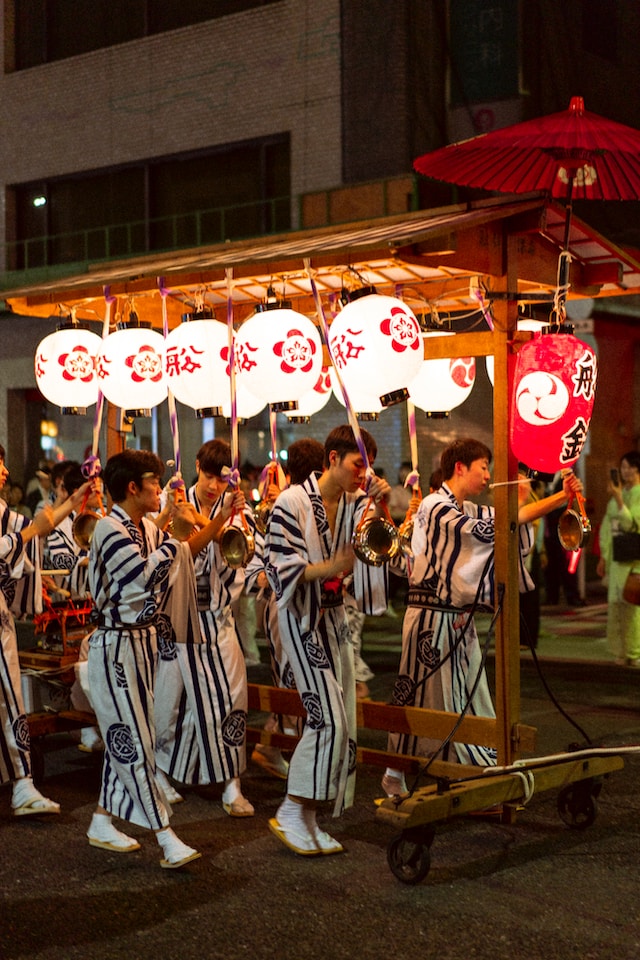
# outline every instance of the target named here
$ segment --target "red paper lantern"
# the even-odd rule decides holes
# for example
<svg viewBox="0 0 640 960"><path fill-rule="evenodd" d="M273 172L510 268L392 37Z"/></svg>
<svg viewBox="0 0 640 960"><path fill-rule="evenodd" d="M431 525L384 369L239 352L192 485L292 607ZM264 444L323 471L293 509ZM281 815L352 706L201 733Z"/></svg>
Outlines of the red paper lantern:
<svg viewBox="0 0 640 960"><path fill-rule="evenodd" d="M80 327L76 323L61 324L56 331L43 339L38 345L35 355L35 375L39 390L46 399L62 408L62 412L84 415L87 407L97 402L99 385L96 369L96 357L102 345L101 339L98 335Z"/></svg>
<svg viewBox="0 0 640 960"><path fill-rule="evenodd" d="M575 463L579 457L585 442L592 414L597 376L597 358L591 347L570 334L556 333L537 336L522 347L518 353L513 383L510 431L510 441L513 454L530 468L547 473L554 473Z"/></svg>

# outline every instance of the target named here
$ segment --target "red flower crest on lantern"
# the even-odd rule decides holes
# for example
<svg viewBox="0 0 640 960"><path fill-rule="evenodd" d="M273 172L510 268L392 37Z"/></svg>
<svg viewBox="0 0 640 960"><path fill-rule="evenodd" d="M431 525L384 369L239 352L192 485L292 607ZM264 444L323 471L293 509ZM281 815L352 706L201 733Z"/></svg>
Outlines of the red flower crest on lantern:
<svg viewBox="0 0 640 960"><path fill-rule="evenodd" d="M93 379L95 362L88 349L84 346L79 344L73 347L69 353L61 354L58 358L58 362L63 368L62 378L69 381L75 381L80 380L85 383L89 383Z"/></svg>
<svg viewBox="0 0 640 960"><path fill-rule="evenodd" d="M476 365L475 358L471 357L462 357L451 360L450 369L450 375L453 382L458 386L462 388L472 387L474 385L476 372Z"/></svg>
<svg viewBox="0 0 640 960"><path fill-rule="evenodd" d="M386 336L391 337L392 347L395 351L401 353L408 349L419 350L422 344L419 327L415 318L400 306L393 306L390 311L391 316L384 319L380 325L381 332Z"/></svg>
<svg viewBox="0 0 640 960"><path fill-rule="evenodd" d="M150 381L157 382L161 380L163 375L162 358L156 352L152 346L146 345L142 345L136 354L128 356L125 361L126 365L133 370L131 378L136 382Z"/></svg>
<svg viewBox="0 0 640 960"><path fill-rule="evenodd" d="M312 369L316 346L311 339L307 338L297 329L288 330L286 339L274 344L274 352L277 356L282 357L281 370L286 373L292 373L298 370L307 373Z"/></svg>
<svg viewBox="0 0 640 960"><path fill-rule="evenodd" d="M323 395L328 393L332 390L330 369L326 366L323 366L317 381L313 389L316 392Z"/></svg>

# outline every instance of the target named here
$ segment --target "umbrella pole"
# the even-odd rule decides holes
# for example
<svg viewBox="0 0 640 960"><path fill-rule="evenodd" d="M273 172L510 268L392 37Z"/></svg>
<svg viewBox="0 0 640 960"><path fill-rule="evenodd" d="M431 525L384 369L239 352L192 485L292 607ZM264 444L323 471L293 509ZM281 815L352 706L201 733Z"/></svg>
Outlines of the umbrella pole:
<svg viewBox="0 0 640 960"><path fill-rule="evenodd" d="M559 258L556 301L554 305L554 312L556 316L556 322L563 324L565 316L565 303L569 286L570 260L569 246L572 215L572 200L574 177L569 175L568 190L566 200L566 216L562 251Z"/></svg>

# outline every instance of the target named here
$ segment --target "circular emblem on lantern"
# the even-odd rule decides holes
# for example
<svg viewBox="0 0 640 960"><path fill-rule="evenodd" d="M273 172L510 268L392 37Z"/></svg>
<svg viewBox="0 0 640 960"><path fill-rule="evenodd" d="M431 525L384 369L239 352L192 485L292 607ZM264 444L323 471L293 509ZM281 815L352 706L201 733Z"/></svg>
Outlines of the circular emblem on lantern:
<svg viewBox="0 0 640 960"><path fill-rule="evenodd" d="M427 359L422 362L418 376L409 385L409 395L414 405L431 416L438 417L447 416L450 411L459 406L467 399L475 383L476 363L473 357ZM436 333L425 333L424 337L427 344L430 337L455 335L447 331Z"/></svg>
<svg viewBox="0 0 640 960"><path fill-rule="evenodd" d="M551 333L536 336L522 346L517 356L512 389L510 440L513 454L531 469L552 473L574 464L584 447L592 414L597 377L597 359L592 348L569 333Z"/></svg>
<svg viewBox="0 0 640 960"><path fill-rule="evenodd" d="M516 402L518 413L526 423L537 425L550 424L560 419L565 412L569 403L569 393L567 388L560 378L552 374L539 371L525 375L519 383L516 395Z"/></svg>
<svg viewBox="0 0 640 960"><path fill-rule="evenodd" d="M162 402L167 397L167 379L164 373L164 337L147 327L137 326L125 326L110 335L104 340L97 361L97 371L101 389L108 401L124 409L133 410L152 408Z"/></svg>
<svg viewBox="0 0 640 960"><path fill-rule="evenodd" d="M96 357L102 345L102 341L99 336L74 324L67 324L43 339L36 349L35 358L35 374L38 387L45 398L63 408L65 412L85 412L87 407L97 402L99 385L96 369Z"/></svg>

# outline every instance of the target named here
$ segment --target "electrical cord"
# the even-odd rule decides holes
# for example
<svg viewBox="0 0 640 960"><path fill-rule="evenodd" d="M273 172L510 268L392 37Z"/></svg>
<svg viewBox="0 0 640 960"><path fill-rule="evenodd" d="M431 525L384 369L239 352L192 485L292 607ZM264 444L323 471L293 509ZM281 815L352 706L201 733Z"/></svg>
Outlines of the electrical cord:
<svg viewBox="0 0 640 960"><path fill-rule="evenodd" d="M471 706L473 698L483 675L485 669L489 646L493 636L497 620L501 612L504 596L504 584L498 584L497 591L497 604L484 641L481 648L481 659L471 690L466 689L467 700L456 721L446 737L424 766L420 768L409 790L409 796L413 795L420 781L428 772L432 764L449 746ZM493 554L488 557L481 575L475 597L470 609L468 618L464 626L462 634L450 650L448 655L440 663L436 669L440 669L443 664L459 645L473 617L474 612L478 604L484 578L493 560ZM429 675L426 676L421 683L425 681ZM414 689L418 689L418 684Z"/></svg>
<svg viewBox="0 0 640 960"><path fill-rule="evenodd" d="M579 723L572 718L559 702L553 693L548 683L543 671L527 625L524 623L525 632L527 637L527 644L532 655L533 661L541 683L547 695L560 714L580 733L586 743L592 745L592 740ZM523 624L521 620L521 628Z"/></svg>

